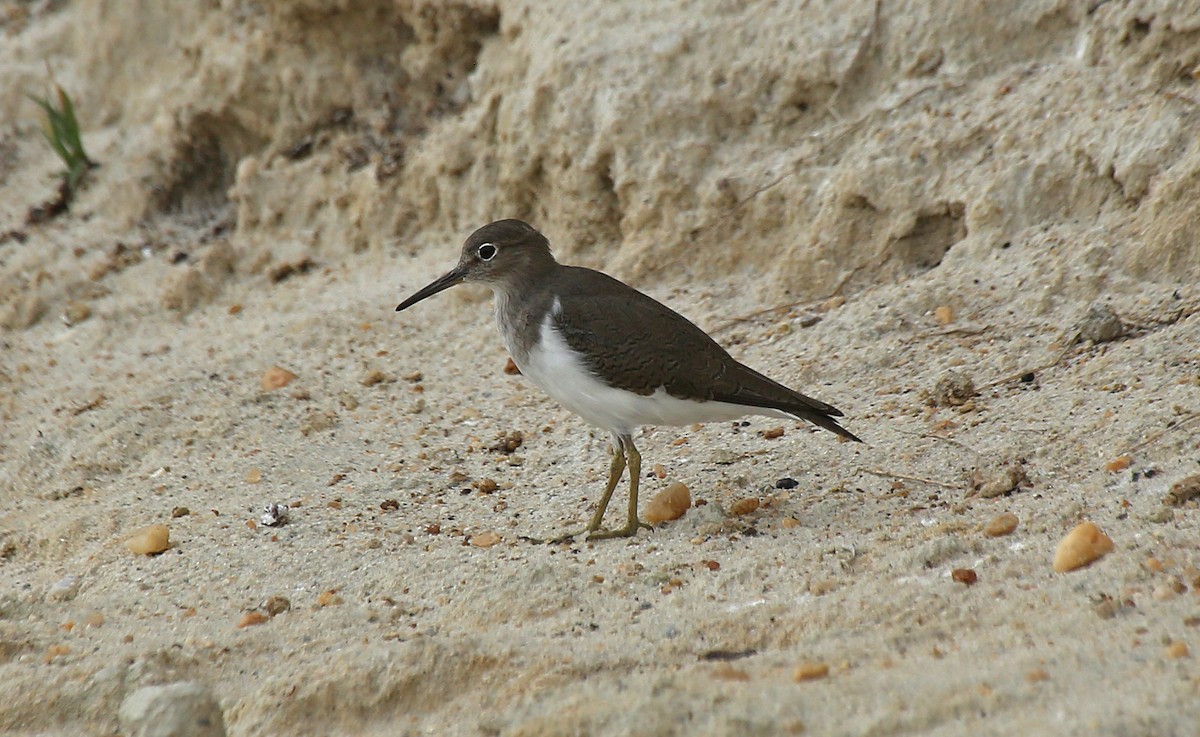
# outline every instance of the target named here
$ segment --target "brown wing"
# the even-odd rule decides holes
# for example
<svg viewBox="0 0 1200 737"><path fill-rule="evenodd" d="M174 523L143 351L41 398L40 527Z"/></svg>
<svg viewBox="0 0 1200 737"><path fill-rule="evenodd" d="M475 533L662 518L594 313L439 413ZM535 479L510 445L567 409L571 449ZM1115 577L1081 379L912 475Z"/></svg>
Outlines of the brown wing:
<svg viewBox="0 0 1200 737"><path fill-rule="evenodd" d="M589 269L569 268L570 278L555 285L561 307L554 324L570 347L584 356L594 373L613 386L647 396L661 387L676 398L725 402L752 407L776 409L804 419L851 440L860 441L831 418L843 415L838 409L794 391L741 364L693 323L664 305L611 277Z"/></svg>

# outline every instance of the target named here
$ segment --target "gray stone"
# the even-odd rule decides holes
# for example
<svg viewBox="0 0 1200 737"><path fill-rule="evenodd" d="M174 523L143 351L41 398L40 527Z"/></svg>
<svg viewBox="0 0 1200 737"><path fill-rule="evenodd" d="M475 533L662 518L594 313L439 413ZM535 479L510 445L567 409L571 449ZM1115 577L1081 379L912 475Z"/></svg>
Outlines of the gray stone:
<svg viewBox="0 0 1200 737"><path fill-rule="evenodd" d="M226 733L221 708L208 687L199 682L182 682L174 684L141 688L128 696L120 706L119 719L124 732L131 737L224 737Z"/></svg>

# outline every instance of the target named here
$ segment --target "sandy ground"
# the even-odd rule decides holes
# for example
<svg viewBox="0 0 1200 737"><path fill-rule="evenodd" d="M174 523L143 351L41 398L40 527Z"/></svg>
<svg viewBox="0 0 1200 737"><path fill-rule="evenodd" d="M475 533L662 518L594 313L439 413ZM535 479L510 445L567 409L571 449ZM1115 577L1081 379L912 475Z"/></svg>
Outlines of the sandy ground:
<svg viewBox="0 0 1200 737"><path fill-rule="evenodd" d="M1176 169L1118 165L1116 179L1143 182L1137 201L1110 196L1089 164L1059 201L1013 205L999 183L963 191L967 215L951 205L893 213L897 189L842 207L813 189L814 240L724 236L792 223L769 194L742 210L744 224L716 220L655 250L654 237L696 224L681 214L653 220L631 194L662 187L656 179L616 186L624 233L586 231L587 215L556 203L576 192L550 171L544 221L530 204L475 202L469 212L524 216L546 230L564 260L602 266L693 319L750 366L842 409L861 447L798 424L766 419L642 431L643 500L679 480L696 502L682 518L628 540L541 546L528 540L586 523L607 474L607 439L505 370L487 293L458 288L397 316L394 304L450 267L475 222L379 229L388 192L410 193L434 153L415 151L412 179L375 185L335 168L305 190L302 171L242 160L228 202L125 220L105 209L137 210L112 158L162 134L100 126L92 142L103 165L71 213L29 228L23 214L53 189L55 165L32 125L17 125L3 138L4 212L0 288L0 730L15 735L139 733L148 723L117 715L145 687L194 681L218 703L227 734L710 735L1197 735L1200 718L1200 509L1179 484L1200 473L1200 302L1185 185L1200 156L1185 132L1195 110L1153 128L1183 135ZM1113 551L1080 570L1056 574L1050 565L1061 539L1086 520L1112 538ZM86 2L6 29L28 49L100 11ZM779 185L793 196L823 175L851 190L879 173L850 162ZM843 269L838 242L905 251L885 268ZM171 547L159 556L130 553L123 541L150 524L168 525ZM299 225L297 211L339 190L374 205L322 209ZM984 203L1027 217L1001 245ZM534 27L556 17L538 5L500 11ZM953 371L977 390L952 401L938 385ZM1097 334L1096 304L1121 322L1116 335ZM29 59L7 51L5 73L27 80ZM1132 93L1128 115L1174 103ZM992 537L984 529L1000 515L1016 515L1016 530ZM289 505L286 524L263 525L264 506ZM285 387L263 388L273 365L296 374ZM837 48L849 60L861 37L847 30ZM428 147L468 124L448 118ZM1057 138L1020 143L1054 157ZM885 130L919 131L925 112ZM501 37L519 47L522 37L501 19ZM279 198L277 218L249 210ZM876 156L898 144L875 135ZM1030 96L1065 87L1045 80Z"/></svg>

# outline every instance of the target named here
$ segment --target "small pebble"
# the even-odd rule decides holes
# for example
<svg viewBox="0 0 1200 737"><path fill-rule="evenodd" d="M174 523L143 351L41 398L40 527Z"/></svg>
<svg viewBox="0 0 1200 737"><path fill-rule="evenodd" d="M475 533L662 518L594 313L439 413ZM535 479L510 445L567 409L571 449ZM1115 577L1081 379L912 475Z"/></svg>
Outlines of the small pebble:
<svg viewBox="0 0 1200 737"><path fill-rule="evenodd" d="M362 386L369 387L384 383L390 383L392 380L381 371L377 369L372 369L360 381Z"/></svg>
<svg viewBox="0 0 1200 737"><path fill-rule="evenodd" d="M1161 573L1165 571L1165 566L1160 560L1154 557L1148 557L1144 563L1144 566L1149 570L1157 573Z"/></svg>
<svg viewBox="0 0 1200 737"><path fill-rule="evenodd" d="M1090 306L1079 326L1079 336L1081 340L1099 343L1111 341L1121 337L1125 334L1126 328L1114 311L1108 305L1097 303Z"/></svg>
<svg viewBox="0 0 1200 737"><path fill-rule="evenodd" d="M291 609L290 601L285 597L278 595L271 595L263 603L261 608L272 618Z"/></svg>
<svg viewBox="0 0 1200 737"><path fill-rule="evenodd" d="M323 592L318 597L317 602L319 606L323 607L340 605L344 603L344 599L335 590L331 589Z"/></svg>
<svg viewBox="0 0 1200 737"><path fill-rule="evenodd" d="M502 539L500 535L491 531L487 531L471 537L470 544L475 547L484 548L489 548L499 543Z"/></svg>
<svg viewBox="0 0 1200 737"><path fill-rule="evenodd" d="M496 481L490 478L486 478L475 481L472 485L480 492L486 494L494 493L499 487Z"/></svg>
<svg viewBox="0 0 1200 737"><path fill-rule="evenodd" d="M785 477L777 480L774 485L776 489L786 490L795 488L800 484L796 480L790 477Z"/></svg>
<svg viewBox="0 0 1200 737"><path fill-rule="evenodd" d="M1169 492L1163 497L1163 504L1174 507L1181 507L1191 500L1200 498L1200 473L1182 479L1171 486Z"/></svg>
<svg viewBox="0 0 1200 737"><path fill-rule="evenodd" d="M263 391L273 391L284 387L299 377L290 371L275 365L267 369L262 376L260 384Z"/></svg>
<svg viewBox="0 0 1200 737"><path fill-rule="evenodd" d="M184 506L177 506L172 509L171 514L171 518L177 518L187 516L190 514L190 510Z"/></svg>
<svg viewBox="0 0 1200 737"><path fill-rule="evenodd" d="M796 683L824 678L829 674L829 667L827 664L818 662L806 662L797 665L793 673L793 679Z"/></svg>
<svg viewBox="0 0 1200 737"><path fill-rule="evenodd" d="M515 452L523 443L524 437L522 431L516 430L509 432L502 432L497 435L496 440L488 449L497 452L508 454Z"/></svg>
<svg viewBox="0 0 1200 737"><path fill-rule="evenodd" d="M952 307L948 305L941 305L935 308L933 315L935 322L940 326L946 326L954 322L954 311Z"/></svg>
<svg viewBox="0 0 1200 737"><path fill-rule="evenodd" d="M1165 651L1166 657L1173 659L1178 659L1190 656L1190 651L1188 645L1181 641L1176 641L1168 645Z"/></svg>
<svg viewBox="0 0 1200 737"><path fill-rule="evenodd" d="M1114 542L1089 520L1080 524L1068 533L1059 544L1054 556L1052 568L1056 572L1067 572L1086 566L1102 557L1114 549Z"/></svg>
<svg viewBox="0 0 1200 737"><path fill-rule="evenodd" d="M47 592L46 596L48 600L58 602L70 601L76 597L82 579L77 575L71 574L60 579L50 586Z"/></svg>
<svg viewBox="0 0 1200 737"><path fill-rule="evenodd" d="M1157 601L1167 601L1176 598L1178 594L1170 584L1161 584L1155 588L1152 594L1152 598Z"/></svg>
<svg viewBox="0 0 1200 737"><path fill-rule="evenodd" d="M399 507L399 502L395 499L387 499L380 503L380 509L383 511L396 511Z"/></svg>
<svg viewBox="0 0 1200 737"><path fill-rule="evenodd" d="M784 436L785 432L784 427L776 427L761 431L760 435L765 439L771 440L772 439L777 439Z"/></svg>
<svg viewBox="0 0 1200 737"><path fill-rule="evenodd" d="M90 306L86 303L77 301L71 301L67 306L62 315L62 319L65 325L69 327L84 321L88 319L92 313Z"/></svg>
<svg viewBox="0 0 1200 737"><path fill-rule="evenodd" d="M938 406L961 406L978 394L972 379L965 374L951 371L942 376L935 384L931 390L925 392L925 396L928 403Z"/></svg>
<svg viewBox="0 0 1200 737"><path fill-rule="evenodd" d="M226 733L223 715L219 703L208 687L197 682L179 682L167 685L144 687L133 692L122 701L118 714L122 734L131 737L225 737Z"/></svg>
<svg viewBox="0 0 1200 737"><path fill-rule="evenodd" d="M1043 669L1037 668L1027 672L1025 678L1027 682L1034 683L1048 681L1050 677L1049 673Z"/></svg>
<svg viewBox="0 0 1200 737"><path fill-rule="evenodd" d="M1006 512L995 517L986 524L984 528L984 534L988 537L999 537L1008 535L1015 531L1019 524L1019 518L1014 514Z"/></svg>
<svg viewBox="0 0 1200 737"><path fill-rule="evenodd" d="M761 502L756 498L744 498L736 501L730 506L730 513L735 516L742 516L755 512L759 507Z"/></svg>
<svg viewBox="0 0 1200 737"><path fill-rule="evenodd" d="M245 483L254 484L261 482L262 478L262 473L260 469L256 468L252 468L247 473L245 477Z"/></svg>
<svg viewBox="0 0 1200 737"><path fill-rule="evenodd" d="M800 526L800 521L793 517L789 516L782 519L780 524L782 528L787 529L793 529Z"/></svg>
<svg viewBox="0 0 1200 737"><path fill-rule="evenodd" d="M1007 460L983 469L977 469L974 481L980 497L987 499L1007 495L1015 491L1023 484L1029 482L1023 462Z"/></svg>
<svg viewBox="0 0 1200 737"><path fill-rule="evenodd" d="M138 530L130 537L124 541L125 548L136 554L152 555L161 553L170 547L168 526L161 524L156 524Z"/></svg>
<svg viewBox="0 0 1200 737"><path fill-rule="evenodd" d="M953 581L964 584L969 587L975 584L978 579L978 575L973 569L965 568L960 568L952 570L952 577Z"/></svg>
<svg viewBox="0 0 1200 737"><path fill-rule="evenodd" d="M646 507L643 516L646 522L654 524L677 519L683 516L691 506L691 499L690 492L687 486L681 482L673 482L655 496Z"/></svg>
<svg viewBox="0 0 1200 737"><path fill-rule="evenodd" d="M1105 470L1111 473L1119 472L1128 469L1132 463L1132 457L1129 455L1122 455L1115 458L1111 461L1105 464Z"/></svg>
<svg viewBox="0 0 1200 737"><path fill-rule="evenodd" d="M289 506L275 503L271 503L266 506L263 513L260 518L260 523L265 526L272 527L284 525L288 520Z"/></svg>
<svg viewBox="0 0 1200 737"><path fill-rule="evenodd" d="M246 612L243 614L236 626L239 629L245 628L262 624L268 621L269 617L262 612L255 610Z"/></svg>

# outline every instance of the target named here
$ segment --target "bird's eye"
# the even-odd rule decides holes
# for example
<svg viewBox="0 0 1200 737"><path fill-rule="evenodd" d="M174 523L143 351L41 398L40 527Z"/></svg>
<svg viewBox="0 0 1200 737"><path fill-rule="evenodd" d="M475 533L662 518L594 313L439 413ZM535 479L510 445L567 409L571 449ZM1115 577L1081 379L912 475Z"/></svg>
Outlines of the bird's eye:
<svg viewBox="0 0 1200 737"><path fill-rule="evenodd" d="M498 251L495 245L488 243L480 245L477 251L478 257L483 261L490 261L495 257Z"/></svg>

